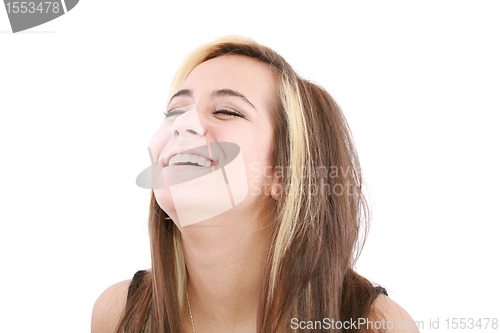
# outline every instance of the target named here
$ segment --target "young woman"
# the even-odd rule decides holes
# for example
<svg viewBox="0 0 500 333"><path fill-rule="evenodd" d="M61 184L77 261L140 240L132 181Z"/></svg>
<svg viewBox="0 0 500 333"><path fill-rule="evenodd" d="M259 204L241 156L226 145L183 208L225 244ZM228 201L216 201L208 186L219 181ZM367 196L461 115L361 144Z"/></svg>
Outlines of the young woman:
<svg viewBox="0 0 500 333"><path fill-rule="evenodd" d="M362 245L363 222L367 222L368 211L361 191L362 181L358 159L348 126L338 106L324 89L299 77L282 57L269 48L243 37L229 36L219 38L196 49L182 63L173 80L165 119L151 140L150 153L155 162L149 220L152 260L152 269L137 272L133 278L111 286L97 299L92 316L92 332L172 332L260 332L380 332L385 331L418 332L399 323L413 320L404 310L387 296L385 289L375 286L352 270Z"/></svg>

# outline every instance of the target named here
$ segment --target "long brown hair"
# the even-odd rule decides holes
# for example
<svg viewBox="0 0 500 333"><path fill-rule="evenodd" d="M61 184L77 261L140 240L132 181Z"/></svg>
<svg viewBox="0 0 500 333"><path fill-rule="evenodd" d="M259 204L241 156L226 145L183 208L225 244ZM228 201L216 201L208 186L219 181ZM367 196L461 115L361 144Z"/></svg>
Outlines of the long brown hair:
<svg viewBox="0 0 500 333"><path fill-rule="evenodd" d="M377 318L370 306L377 295L376 290L368 280L353 271L353 267L363 246L368 229L369 213L362 191L361 170L349 127L340 109L331 96L321 87L299 77L288 63L275 51L252 40L238 36L225 36L199 47L184 60L173 79L169 97L177 91L191 71L200 63L219 56L233 54L250 57L270 65L277 76L278 82L272 115L274 142L272 161L275 172L279 170L282 193L271 224L272 236L265 263L257 314L257 333L300 331L291 328L292 319L318 321L329 318L337 321L362 318ZM186 291L188 279L183 255L180 231L158 204L152 191L149 216L149 226L151 243L152 269L142 279L136 290L130 297L115 332L136 332L175 333L182 332L181 320L186 313ZM360 332L365 330L316 329L302 332Z"/></svg>

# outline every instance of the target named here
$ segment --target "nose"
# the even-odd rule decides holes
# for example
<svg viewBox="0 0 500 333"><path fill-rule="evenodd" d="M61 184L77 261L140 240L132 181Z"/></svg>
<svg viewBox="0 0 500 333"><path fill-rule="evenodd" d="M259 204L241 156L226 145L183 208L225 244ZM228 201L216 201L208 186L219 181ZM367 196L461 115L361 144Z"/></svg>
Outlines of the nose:
<svg viewBox="0 0 500 333"><path fill-rule="evenodd" d="M175 120L172 127L172 133L173 137L184 136L196 135L203 136L204 134L204 130L198 113L196 108L187 111L182 114L178 115Z"/></svg>

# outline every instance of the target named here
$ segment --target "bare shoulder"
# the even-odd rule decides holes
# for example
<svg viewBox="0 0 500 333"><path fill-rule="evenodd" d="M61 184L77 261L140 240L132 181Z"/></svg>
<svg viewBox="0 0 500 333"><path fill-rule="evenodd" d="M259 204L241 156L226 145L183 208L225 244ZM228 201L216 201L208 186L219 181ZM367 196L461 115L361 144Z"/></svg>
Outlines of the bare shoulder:
<svg viewBox="0 0 500 333"><path fill-rule="evenodd" d="M419 333L419 331L415 324L415 322L407 311L398 304L393 300L385 295L381 294L375 300L372 306L373 306L375 311L382 314L386 322L387 322L385 326L388 332L392 332Z"/></svg>
<svg viewBox="0 0 500 333"><path fill-rule="evenodd" d="M126 304L128 289L131 282L131 279L119 282L109 287L105 290L102 293L97 299L93 307L91 323L91 333L113 333Z"/></svg>

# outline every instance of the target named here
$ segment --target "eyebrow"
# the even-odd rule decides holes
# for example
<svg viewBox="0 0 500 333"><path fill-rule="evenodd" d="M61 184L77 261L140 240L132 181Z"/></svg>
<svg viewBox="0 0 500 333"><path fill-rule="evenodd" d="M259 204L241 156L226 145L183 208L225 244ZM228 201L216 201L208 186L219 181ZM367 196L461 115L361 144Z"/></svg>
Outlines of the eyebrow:
<svg viewBox="0 0 500 333"><path fill-rule="evenodd" d="M219 89L221 90L217 90L212 93L212 98L217 97L229 96L236 97L240 98L255 109L256 109L254 105L242 94L234 90L230 89ZM193 97L193 94L191 90L186 89L182 89L173 95L169 102L169 103L176 97L186 96L187 97Z"/></svg>

